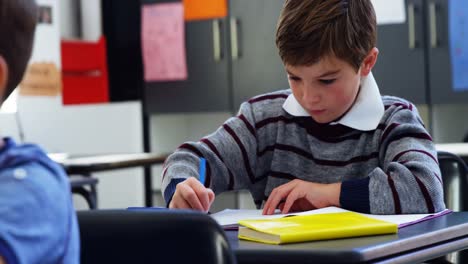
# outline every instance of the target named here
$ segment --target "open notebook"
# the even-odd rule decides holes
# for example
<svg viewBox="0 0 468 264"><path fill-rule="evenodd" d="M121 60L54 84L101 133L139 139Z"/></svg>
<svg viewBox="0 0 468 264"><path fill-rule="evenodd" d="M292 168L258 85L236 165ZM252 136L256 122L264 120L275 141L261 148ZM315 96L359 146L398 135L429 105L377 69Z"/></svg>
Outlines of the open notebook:
<svg viewBox="0 0 468 264"><path fill-rule="evenodd" d="M226 230L234 230L238 228L239 221L249 219L271 219L280 218L291 215L309 215L331 213L336 213L349 212L351 211L336 207L328 207L324 208L318 209L303 212L284 214L266 215L262 215L262 210L234 209L227 209L210 215ZM446 210L432 214L414 214L392 215L383 215L361 214L369 217L397 224L399 229L400 228L417 223L443 215L451 212L451 210L447 209Z"/></svg>

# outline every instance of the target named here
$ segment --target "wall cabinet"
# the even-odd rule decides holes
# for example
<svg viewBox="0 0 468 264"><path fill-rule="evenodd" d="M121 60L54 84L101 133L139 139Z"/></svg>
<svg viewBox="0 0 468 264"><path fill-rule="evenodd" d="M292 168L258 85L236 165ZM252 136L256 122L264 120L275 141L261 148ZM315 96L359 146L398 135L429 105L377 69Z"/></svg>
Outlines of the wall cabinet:
<svg viewBox="0 0 468 264"><path fill-rule="evenodd" d="M164 82L147 82L144 87L145 110L150 113L166 113L187 112L236 111L242 102L255 95L288 87L286 75L281 61L277 53L274 40L277 21L284 0L231 0L229 4L229 17L222 19L218 19L186 22L186 42L188 77L186 81Z"/></svg>
<svg viewBox="0 0 468 264"><path fill-rule="evenodd" d="M382 95L392 95L402 97L412 101L413 103L422 104L427 103L427 81L425 77L425 66L427 60L425 54L425 41L423 7L423 0L408 0L406 3L406 22L402 24L378 25L378 35L377 46L379 50L379 55L378 60L373 70L374 75Z"/></svg>
<svg viewBox="0 0 468 264"><path fill-rule="evenodd" d="M184 81L158 82L146 82L144 89L145 110L150 113L202 112L219 111L225 111L231 108L230 95L230 72L227 27L227 19L217 19L215 20L210 20L187 22L185 29L188 79Z"/></svg>
<svg viewBox="0 0 468 264"><path fill-rule="evenodd" d="M406 98L417 104L447 104L468 102L468 87L463 91L455 91L452 79L452 64L450 54L449 13L449 8L452 0L406 0L406 20L405 24L381 25L378 29L378 46L380 53L378 62L374 70L374 74L381 90L382 94L390 94Z"/></svg>
<svg viewBox="0 0 468 264"><path fill-rule="evenodd" d="M451 2L460 0L431 0L427 2L425 7L427 16L426 41L428 44L428 77L430 89L430 95L431 103L436 104L459 103L468 103L468 86L462 91L455 91L452 76L452 67L453 63L451 60L450 39L455 36L450 36L449 25L450 27L449 10ZM466 70L460 74L468 74L468 63L465 62ZM467 32L468 24L464 24L465 32ZM468 38L468 33L463 37ZM468 21L468 17L463 20ZM465 9L464 14L468 13Z"/></svg>
<svg viewBox="0 0 468 264"><path fill-rule="evenodd" d="M276 90L285 89L289 87L283 64L278 54L275 42L275 35L277 22L284 0L232 0L229 7L230 13L231 64L232 70L232 98L234 110L237 110L241 103L256 95Z"/></svg>

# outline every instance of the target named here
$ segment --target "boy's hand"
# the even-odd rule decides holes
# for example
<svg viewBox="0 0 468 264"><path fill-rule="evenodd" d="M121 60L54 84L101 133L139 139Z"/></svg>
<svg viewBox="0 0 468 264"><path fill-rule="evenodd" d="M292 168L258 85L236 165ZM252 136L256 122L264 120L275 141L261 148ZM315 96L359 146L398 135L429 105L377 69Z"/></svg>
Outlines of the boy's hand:
<svg viewBox="0 0 468 264"><path fill-rule="evenodd" d="M208 212L210 207L213 202L215 197L214 192L210 189L204 187L195 177L191 177L186 180L176 185L176 190L170 203L168 208L189 209L193 209Z"/></svg>
<svg viewBox="0 0 468 264"><path fill-rule="evenodd" d="M279 208L283 214L292 211L303 211L330 206L339 206L339 199L341 188L341 183L326 184L322 184L296 179L273 189L264 207L263 212L264 215L269 215L274 214L275 209Z"/></svg>

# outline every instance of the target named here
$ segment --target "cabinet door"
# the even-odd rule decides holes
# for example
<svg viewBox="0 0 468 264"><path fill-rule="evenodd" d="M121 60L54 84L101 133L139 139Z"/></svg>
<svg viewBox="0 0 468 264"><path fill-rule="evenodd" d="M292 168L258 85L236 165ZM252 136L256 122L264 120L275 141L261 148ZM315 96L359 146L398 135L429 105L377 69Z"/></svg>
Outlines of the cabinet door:
<svg viewBox="0 0 468 264"><path fill-rule="evenodd" d="M378 26L378 34L377 47L380 51L377 63L372 71L375 77L382 95L392 95L404 98L418 104L427 103L427 88L425 76L425 48L423 11L424 11L422 0L406 0L406 19L405 23L399 24L387 24Z"/></svg>
<svg viewBox="0 0 468 264"><path fill-rule="evenodd" d="M141 42L140 31L141 20L140 11L140 1L116 0L102 0L102 13L103 33L106 38L108 70L109 75L109 91L111 101L117 101L140 100L142 97L143 84L142 75Z"/></svg>
<svg viewBox="0 0 468 264"><path fill-rule="evenodd" d="M427 36L429 60L429 73L431 101L436 104L457 103L464 103L468 102L468 87L461 87L465 89L456 92L452 76L452 66L450 44L450 38L456 36L450 36L449 31L449 7L451 0L431 0L427 2L426 10L427 12ZM459 74L468 74L468 70L464 72L459 72ZM465 33L468 25L464 25ZM468 34L463 37L468 38ZM466 22L468 18L464 18Z"/></svg>
<svg viewBox="0 0 468 264"><path fill-rule="evenodd" d="M219 111L227 111L231 109L229 98L228 68L227 49L227 36L226 32L227 26L226 19L221 19L217 20L207 20L187 22L185 29L188 79L183 81L159 82L146 82L144 91L145 109L148 113L200 112Z"/></svg>
<svg viewBox="0 0 468 264"><path fill-rule="evenodd" d="M230 30L232 69L233 99L234 109L237 109L242 102L256 95L272 91L288 88L287 76L284 69L282 62L278 54L275 42L276 27L278 18L285 0L230 0Z"/></svg>

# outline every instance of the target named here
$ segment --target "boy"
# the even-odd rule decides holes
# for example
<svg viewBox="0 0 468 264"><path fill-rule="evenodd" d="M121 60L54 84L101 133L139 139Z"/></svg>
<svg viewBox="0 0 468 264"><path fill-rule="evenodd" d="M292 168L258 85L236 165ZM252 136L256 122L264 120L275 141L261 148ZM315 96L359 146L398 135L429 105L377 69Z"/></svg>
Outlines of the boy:
<svg viewBox="0 0 468 264"><path fill-rule="evenodd" d="M38 147L30 144L18 145L10 138L2 138L0 142L0 263L12 264L17 263L79 263L79 235L75 212L72 205L69 182L66 175L61 167L49 159L45 153ZM0 7L0 83L0 97L4 99L12 92L21 80L31 53L37 16L37 7L33 0L0 0Z"/></svg>
<svg viewBox="0 0 468 264"><path fill-rule="evenodd" d="M213 189L216 193L232 190L249 189L258 208L264 203L263 214L273 214L275 209L280 208L282 213L334 206L365 213L381 214L428 213L444 210L442 183L434 145L419 116L415 107L407 101L396 97L381 96L371 71L377 59L376 36L376 16L370 0L286 0L281 14L277 30L276 43L287 73L291 90L285 90L258 96L242 104L238 115L226 121L217 131L195 143L185 143L167 159L163 173L163 192L169 208L190 208L207 211L214 199ZM207 173L204 187L196 180L198 160L201 156L207 160Z"/></svg>

